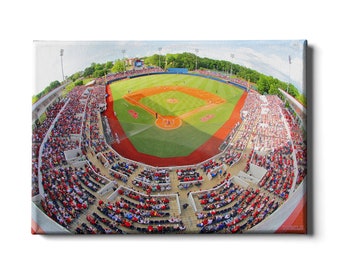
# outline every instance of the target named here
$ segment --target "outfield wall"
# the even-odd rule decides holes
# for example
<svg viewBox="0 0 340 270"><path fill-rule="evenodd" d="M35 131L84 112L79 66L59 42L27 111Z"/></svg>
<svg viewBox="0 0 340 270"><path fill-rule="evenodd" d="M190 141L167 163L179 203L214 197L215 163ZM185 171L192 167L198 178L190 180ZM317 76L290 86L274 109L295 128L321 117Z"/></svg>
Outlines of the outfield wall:
<svg viewBox="0 0 340 270"><path fill-rule="evenodd" d="M188 73L188 69L186 68L168 68L167 73L176 74L186 74Z"/></svg>
<svg viewBox="0 0 340 270"><path fill-rule="evenodd" d="M286 220L286 218L282 218L282 211L275 211L278 212L275 216L271 217L276 220L275 224L273 229L275 230L282 222ZM262 225L255 228L251 231L249 232L259 232L268 230L268 226L273 224L273 220L271 220L268 225L268 222L263 224ZM290 202L289 207L288 206L285 212L284 210L284 215L285 217L290 213L292 212L291 208L295 209L296 207L296 202L290 200L286 203ZM179 201L178 196L177 194L166 194L172 196L173 196L177 203L178 210L179 214L181 214L181 210ZM112 182L110 182L111 184L110 186L106 186L107 190L101 190L101 192L105 192L109 191L110 187L112 190ZM190 194L189 200L192 205L195 206L195 203L192 198L192 195ZM133 77L138 77L142 76L151 75L152 74L143 74L141 75L137 75ZM296 191L296 196L301 195L301 190L298 194ZM113 192L110 196L114 196L117 193ZM51 220L49 220L43 224L47 223L49 224ZM216 158L216 156L209 159L210 160ZM48 229L44 228L44 231L49 231ZM200 77L210 77L208 76L201 76L200 74ZM195 166L199 166L201 163L197 164ZM156 73L159 74L167 74L165 73ZM56 230L54 227L53 231L55 232ZM52 223L56 224L53 220ZM186 74L188 75L192 75L194 74ZM188 167L186 166L180 166L183 167ZM97 176L104 177L100 175L99 175ZM165 196L163 195L158 195L159 196ZM36 208L35 204L33 207ZM152 166L147 165L147 166L152 167ZM193 208L196 210L196 207ZM224 82L226 81L220 80ZM157 196L157 195L153 195L153 196ZM301 198L301 196L297 198ZM46 216L43 212L44 216ZM125 78L120 78L123 79ZM121 79L116 79L119 80ZM65 105L66 106L67 102ZM51 127L53 126L52 124ZM36 210L35 208L34 211ZM34 215L37 216L39 215ZM66 233L68 232L67 230Z"/></svg>
<svg viewBox="0 0 340 270"><path fill-rule="evenodd" d="M183 162L180 163L182 164L173 164L169 165L169 164L166 165L162 164L158 164L157 167L161 167L165 166L166 168L170 167L173 169L189 167L195 166L196 167L200 167L202 164L211 160L220 158L220 156L224 154L224 149L220 150L220 152L212 154L212 155L208 157L207 155L203 161L202 159L191 162L186 163L188 164L183 164ZM166 72L155 72L153 73L141 74L129 76L129 78L133 78L138 77L149 75L159 75L170 74ZM208 79L211 77L204 74L186 73L188 74L183 74L181 75L199 76L197 77L208 78ZM110 80L107 85L108 88L110 83L124 79L124 78L119 77L121 78L117 78ZM126 159L131 161L136 162L136 158L131 156L127 157L123 157ZM216 80L226 84L226 81L223 80L215 77L214 80ZM152 167L154 167L150 164L143 164L144 166L146 165ZM120 155L118 153L115 149L116 154ZM243 93L243 95L245 94L247 93ZM110 144L109 142L106 143Z"/></svg>
<svg viewBox="0 0 340 270"><path fill-rule="evenodd" d="M135 78L152 75L177 74L184 75L201 77L217 81L223 83L228 83L241 89L245 91L247 91L248 90L246 86L239 84L238 83L224 80L223 79L212 76L201 74L194 73L176 72L172 71L168 71L166 72L158 72L142 74L137 74L135 75L122 77L107 81L106 84L109 85L114 82L122 80L128 78L132 79Z"/></svg>

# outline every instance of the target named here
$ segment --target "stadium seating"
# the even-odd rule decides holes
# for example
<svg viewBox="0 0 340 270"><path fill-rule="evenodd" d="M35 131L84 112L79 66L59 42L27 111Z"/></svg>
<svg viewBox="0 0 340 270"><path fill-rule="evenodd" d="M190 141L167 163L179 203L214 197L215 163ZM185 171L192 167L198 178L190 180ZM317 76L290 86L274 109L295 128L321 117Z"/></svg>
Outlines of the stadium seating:
<svg viewBox="0 0 340 270"><path fill-rule="evenodd" d="M203 162L183 167L154 167L138 161L129 160L117 153L110 145L110 136L104 135L110 131L105 128L105 120L102 114L106 107L106 90L105 83L123 78L164 72L158 68L143 69L108 75L104 78L98 79L93 86L76 86L65 99L58 99L47 108L45 120L35 125L32 134L32 197L39 197L40 205L47 216L73 233L80 234L172 233L194 232L199 233L210 233L214 232L233 233L244 232L256 226L288 200L290 196L304 180L307 174L306 165L307 150L303 132L294 116L277 96L262 96L253 91L249 92L241 112L242 121L236 124L220 146L220 154ZM195 71L208 76L216 76L225 80L230 79L222 74L216 74L211 71ZM66 157L66 152L73 150L77 150L72 163ZM247 81L236 79L235 83L246 85ZM195 218L198 222L191 226L191 218ZM185 203L186 207L181 207L181 203ZM187 196L182 196L188 191Z"/></svg>

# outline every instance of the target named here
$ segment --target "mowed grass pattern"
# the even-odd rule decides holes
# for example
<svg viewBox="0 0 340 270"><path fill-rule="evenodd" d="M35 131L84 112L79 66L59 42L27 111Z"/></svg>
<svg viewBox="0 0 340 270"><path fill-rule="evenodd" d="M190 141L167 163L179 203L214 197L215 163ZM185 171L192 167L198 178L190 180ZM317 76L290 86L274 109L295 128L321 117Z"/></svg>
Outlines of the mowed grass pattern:
<svg viewBox="0 0 340 270"><path fill-rule="evenodd" d="M178 91L171 91L167 92L161 93L149 96L141 99L139 102L145 105L161 115L166 116L179 116L185 113L193 110L203 106L207 103L203 100L186 94Z"/></svg>
<svg viewBox="0 0 340 270"><path fill-rule="evenodd" d="M228 84L205 78L196 76L169 74L162 75L153 75L118 81L111 84L111 88L114 99L114 109L121 124L127 136L139 152L161 157L166 157L187 156L210 138L229 118L235 106L244 92L240 89ZM203 90L217 95L226 100L226 102L210 110L201 111L192 116L187 117L180 128L172 130L163 130L154 125L155 117L138 106L132 105L122 97L126 94L146 88L156 87L159 86L184 86ZM165 100L152 102L156 103L159 111L163 110L172 115L188 109L186 106L192 106L192 98L201 100L198 98L182 96L187 94L177 91L173 91L170 98L183 99L188 103L180 104L179 108L170 107ZM138 113L138 119L133 118L127 111L132 110ZM208 115L214 116L206 122L201 119ZM155 95L155 99L160 99L163 93ZM163 98L167 99L166 94Z"/></svg>

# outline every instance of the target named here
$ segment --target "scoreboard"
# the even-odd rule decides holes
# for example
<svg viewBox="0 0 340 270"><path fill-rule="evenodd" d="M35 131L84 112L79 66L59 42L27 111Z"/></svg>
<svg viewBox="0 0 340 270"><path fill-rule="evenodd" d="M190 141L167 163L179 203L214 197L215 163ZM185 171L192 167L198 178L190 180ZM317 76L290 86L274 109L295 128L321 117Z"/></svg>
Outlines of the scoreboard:
<svg viewBox="0 0 340 270"><path fill-rule="evenodd" d="M143 63L144 64L142 60L138 59L134 61L134 66L135 68L139 68L143 67Z"/></svg>

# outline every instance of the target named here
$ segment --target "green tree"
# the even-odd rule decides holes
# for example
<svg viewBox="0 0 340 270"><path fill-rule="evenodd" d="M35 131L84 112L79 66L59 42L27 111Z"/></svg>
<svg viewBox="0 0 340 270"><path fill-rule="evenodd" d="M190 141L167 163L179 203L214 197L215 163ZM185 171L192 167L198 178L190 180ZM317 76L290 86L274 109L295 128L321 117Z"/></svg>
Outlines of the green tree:
<svg viewBox="0 0 340 270"><path fill-rule="evenodd" d="M93 77L97 78L102 77L105 75L105 70L103 69L98 69L100 70L95 70L93 74Z"/></svg>
<svg viewBox="0 0 340 270"><path fill-rule="evenodd" d="M298 90L294 85L290 84L289 85L288 90L288 94L289 94L294 97L295 97L295 98L299 96L300 94Z"/></svg>
<svg viewBox="0 0 340 270"><path fill-rule="evenodd" d="M267 79L265 75L260 75L260 77L257 83L257 88L259 93L262 94L268 93L270 86Z"/></svg>
<svg viewBox="0 0 340 270"><path fill-rule="evenodd" d="M122 60L117 60L112 68L112 72L116 73L117 72L123 72L125 70L124 63Z"/></svg>
<svg viewBox="0 0 340 270"><path fill-rule="evenodd" d="M79 86L83 85L83 80L79 80L75 82L75 86Z"/></svg>
<svg viewBox="0 0 340 270"><path fill-rule="evenodd" d="M154 55L147 57L144 59L144 64L150 66L158 66L159 60L159 56L158 54L154 54Z"/></svg>
<svg viewBox="0 0 340 270"><path fill-rule="evenodd" d="M91 76L94 72L95 71L95 67L92 65L89 67L85 68L83 75L85 77Z"/></svg>
<svg viewBox="0 0 340 270"><path fill-rule="evenodd" d="M60 86L62 84L57 80L52 82L51 82L49 86L51 90L52 90Z"/></svg>
<svg viewBox="0 0 340 270"><path fill-rule="evenodd" d="M269 88L268 94L269 93L271 95L277 95L279 93L278 86L277 88L276 84L271 84Z"/></svg>
<svg viewBox="0 0 340 270"><path fill-rule="evenodd" d="M112 61L108 61L105 65L106 70L108 70L112 69L113 65L113 62Z"/></svg>
<svg viewBox="0 0 340 270"><path fill-rule="evenodd" d="M105 64L101 64L97 63L95 66L95 70L103 70L105 68Z"/></svg>
<svg viewBox="0 0 340 270"><path fill-rule="evenodd" d="M74 82L80 78L81 76L81 72L77 72L75 73L71 76L71 80Z"/></svg>

